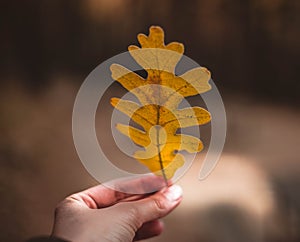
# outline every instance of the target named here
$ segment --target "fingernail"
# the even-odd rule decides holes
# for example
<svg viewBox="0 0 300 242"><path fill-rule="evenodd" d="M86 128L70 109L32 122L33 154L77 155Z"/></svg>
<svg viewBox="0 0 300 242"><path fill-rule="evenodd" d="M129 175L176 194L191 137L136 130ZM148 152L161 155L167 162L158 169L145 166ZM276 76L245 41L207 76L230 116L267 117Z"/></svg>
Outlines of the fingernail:
<svg viewBox="0 0 300 242"><path fill-rule="evenodd" d="M183 192L181 187L177 185L172 185L174 186L169 187L164 193L166 197L169 201L175 201L179 199L182 195Z"/></svg>

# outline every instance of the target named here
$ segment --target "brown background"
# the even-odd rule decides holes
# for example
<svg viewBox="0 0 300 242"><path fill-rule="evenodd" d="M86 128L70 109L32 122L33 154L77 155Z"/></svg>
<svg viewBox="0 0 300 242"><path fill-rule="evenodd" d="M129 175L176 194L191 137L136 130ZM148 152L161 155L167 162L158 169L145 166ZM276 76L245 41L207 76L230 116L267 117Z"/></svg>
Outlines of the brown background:
<svg viewBox="0 0 300 242"><path fill-rule="evenodd" d="M104 0L39 0L18 1L14 0L0 2L0 51L1 55L0 64L0 163L1 226L0 241L20 241L31 236L51 233L54 206L68 194L96 184L83 167L77 156L72 140L71 125L72 106L77 92L84 78L99 64L106 59L127 50L128 45L137 44L136 35L141 32L146 33L151 25L161 25L166 31L166 42L177 41L184 42L187 55L211 71L215 82L222 94L226 108L228 123L227 141L223 155L216 169L208 179L202 182L197 181L197 176L204 154L198 157L191 170L179 181L185 192L183 203L176 211L165 219L166 231L161 237L151 241L300 241L299 145L300 129L299 93L300 89L299 78L299 18L300 2L296 0L197 0L184 1L166 0L162 1Z"/></svg>

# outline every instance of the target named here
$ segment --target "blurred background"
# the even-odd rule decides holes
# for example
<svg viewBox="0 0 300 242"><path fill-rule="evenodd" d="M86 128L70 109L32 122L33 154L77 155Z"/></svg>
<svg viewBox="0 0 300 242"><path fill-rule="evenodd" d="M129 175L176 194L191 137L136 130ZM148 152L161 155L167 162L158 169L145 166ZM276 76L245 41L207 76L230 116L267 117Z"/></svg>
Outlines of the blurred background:
<svg viewBox="0 0 300 242"><path fill-rule="evenodd" d="M137 44L136 34L147 33L150 25L159 25L164 28L167 42L176 41L184 43L187 55L212 72L212 78L220 90L226 108L228 123L227 141L220 161L213 173L204 181L198 182L197 177L205 151L198 156L192 167L179 182L184 191L184 200L179 208L165 219L166 229L163 235L148 241L260 242L279 241L300 241L300 156L299 152L300 136L300 105L299 58L300 22L299 18L300 0L192 0L186 1L160 0L29 0L25 1L3 0L0 4L0 51L1 55L0 64L0 194L1 198L0 217L0 241L21 241L32 236L50 233L55 205L67 195L98 183L86 171L78 158L72 141L71 122L73 104L78 90L85 77L99 64L108 58L125 51L130 44ZM108 106L107 115L113 110Z"/></svg>

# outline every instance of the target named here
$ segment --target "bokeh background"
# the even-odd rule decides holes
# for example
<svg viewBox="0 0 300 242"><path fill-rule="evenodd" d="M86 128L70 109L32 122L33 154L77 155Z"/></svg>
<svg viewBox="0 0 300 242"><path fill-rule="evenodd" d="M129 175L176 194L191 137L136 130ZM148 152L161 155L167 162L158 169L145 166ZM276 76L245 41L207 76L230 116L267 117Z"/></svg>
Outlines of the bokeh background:
<svg viewBox="0 0 300 242"><path fill-rule="evenodd" d="M161 25L166 33L166 42L177 41L184 43L187 55L212 72L212 76L223 97L228 119L228 133L224 152L216 169L206 180L199 182L197 176L205 151L198 156L192 167L178 183L184 188L184 200L179 208L165 219L166 229L163 235L148 241L262 242L269 241L300 241L300 156L299 152L300 136L300 85L299 79L300 63L299 59L300 23L299 18L300 0L192 0L186 1L164 0L31 0L25 1L3 0L0 4L0 54L0 113L0 201L0 241L21 241L32 236L51 233L54 206L67 195L98 183L86 171L78 158L72 141L71 122L72 108L78 89L89 72L106 59L127 50L128 45L137 43L136 34L147 33L150 25ZM108 119L111 112L108 106L107 115Z"/></svg>

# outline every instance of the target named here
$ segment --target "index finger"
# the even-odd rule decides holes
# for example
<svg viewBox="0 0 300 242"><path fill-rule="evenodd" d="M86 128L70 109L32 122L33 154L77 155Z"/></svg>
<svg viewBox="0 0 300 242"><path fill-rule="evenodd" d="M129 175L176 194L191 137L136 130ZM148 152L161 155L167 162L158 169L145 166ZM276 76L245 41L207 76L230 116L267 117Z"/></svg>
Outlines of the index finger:
<svg viewBox="0 0 300 242"><path fill-rule="evenodd" d="M130 179L127 178L125 179L114 180L88 189L79 193L72 195L79 197L88 207L93 208L102 208L110 206L122 200L126 201L139 199L150 193L156 192L161 189L165 186L165 182L163 178L153 175L148 175L142 177Z"/></svg>

